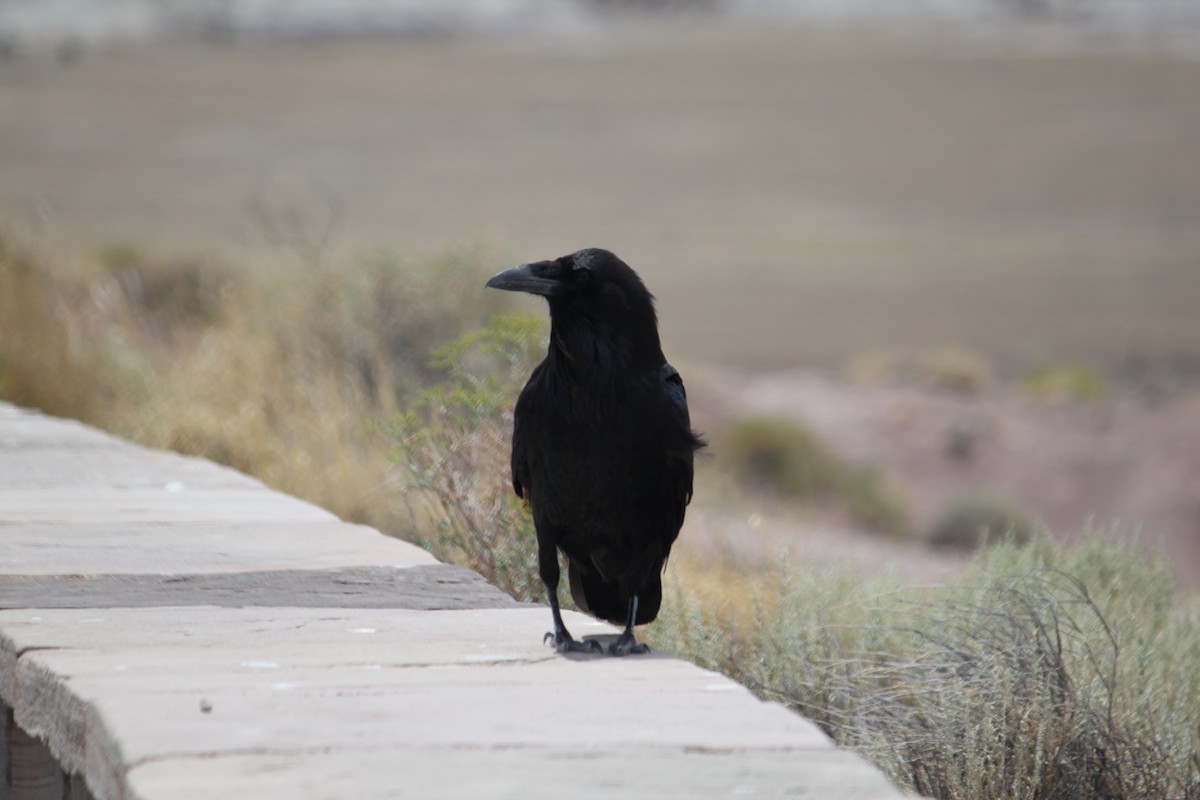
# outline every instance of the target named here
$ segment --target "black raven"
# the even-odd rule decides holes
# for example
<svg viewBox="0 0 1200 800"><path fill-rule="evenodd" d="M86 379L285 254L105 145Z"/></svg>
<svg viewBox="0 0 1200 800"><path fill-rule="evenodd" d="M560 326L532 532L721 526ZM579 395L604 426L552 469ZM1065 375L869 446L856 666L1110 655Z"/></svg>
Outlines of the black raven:
<svg viewBox="0 0 1200 800"><path fill-rule="evenodd" d="M538 539L540 572L553 614L554 631L546 635L559 652L600 649L596 641L576 642L563 624L556 593L560 575L557 550L566 554L571 594L581 610L626 627L609 651L617 656L649 649L635 640L634 626L654 620L661 604L661 571L682 524L693 489L693 454L704 444L691 429L683 380L662 354L653 299L637 274L611 251L587 248L561 258L513 267L490 278L486 287L543 295L548 301L552 328L547 356L534 371L516 403L511 466L514 492L530 503Z"/></svg>

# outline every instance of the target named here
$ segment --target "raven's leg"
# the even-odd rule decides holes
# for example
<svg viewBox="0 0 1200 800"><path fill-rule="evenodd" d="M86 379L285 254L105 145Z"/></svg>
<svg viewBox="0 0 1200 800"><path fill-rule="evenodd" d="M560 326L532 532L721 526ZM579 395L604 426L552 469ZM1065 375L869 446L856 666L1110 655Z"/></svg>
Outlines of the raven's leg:
<svg viewBox="0 0 1200 800"><path fill-rule="evenodd" d="M545 633L544 642L553 644L556 650L561 653L574 652L603 652L600 644L593 640L578 641L573 638L562 621L556 589L547 586L548 598L552 613L554 625L554 631Z"/></svg>
<svg viewBox="0 0 1200 800"><path fill-rule="evenodd" d="M539 546L539 573L546 588L548 601L552 612L554 630L545 634L544 643L552 643L559 653L576 652L602 652L602 647L595 640L580 642L573 638L563 623L557 595L557 591L560 575L557 551L555 547Z"/></svg>
<svg viewBox="0 0 1200 800"><path fill-rule="evenodd" d="M637 642L634 633L634 629L638 605L638 598L636 594L630 598L626 627L618 639L610 644L609 649L610 654L621 656L629 654L640 654L649 652L649 648L646 644Z"/></svg>

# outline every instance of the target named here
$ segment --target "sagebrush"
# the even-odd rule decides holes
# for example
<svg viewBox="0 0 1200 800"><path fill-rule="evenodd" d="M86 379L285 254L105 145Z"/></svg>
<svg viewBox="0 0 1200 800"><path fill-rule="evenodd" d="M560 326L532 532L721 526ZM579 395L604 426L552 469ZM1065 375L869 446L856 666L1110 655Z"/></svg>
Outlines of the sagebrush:
<svg viewBox="0 0 1200 800"><path fill-rule="evenodd" d="M542 599L544 591L538 572L536 535L530 514L514 494L508 476L514 405L518 393L544 344L541 320L531 315L506 315L495 317L487 327L465 335L436 350L430 364L447 372L446 379L425 389L387 427L395 444L397 460L406 473L409 502L422 533L420 542L441 559L468 566L520 600Z"/></svg>
<svg viewBox="0 0 1200 800"><path fill-rule="evenodd" d="M1186 606L1175 593L1167 565L1147 560L1134 545L1096 534L1069 550L1042 538L1024 547L1012 542L984 551L969 570L947 586L915 588L847 572L783 569L748 626L694 605L681 588L655 627L653 640L683 656L732 675L765 697L780 701L814 720L839 743L860 750L906 789L943 800L1082 800L1093 798L1200 798L1200 632L1197 608Z"/></svg>

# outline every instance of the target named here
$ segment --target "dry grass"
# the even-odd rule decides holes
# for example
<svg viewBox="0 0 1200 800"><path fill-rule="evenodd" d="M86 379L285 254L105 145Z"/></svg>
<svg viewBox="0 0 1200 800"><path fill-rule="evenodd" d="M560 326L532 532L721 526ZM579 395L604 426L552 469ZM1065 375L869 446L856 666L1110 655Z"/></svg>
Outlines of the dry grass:
<svg viewBox="0 0 1200 800"><path fill-rule="evenodd" d="M1197 611L1175 595L1165 564L1148 564L1132 545L1097 535L1066 551L1043 539L1028 547L1005 546L985 552L972 569L950 585L913 589L847 572L783 569L780 583L764 591L751 624L735 612L680 597L668 606L652 630L653 641L701 664L721 670L812 718L841 744L855 747L886 770L905 789L945 800L989 800L1200 797L1200 680L1193 666L1200 655Z"/></svg>
<svg viewBox="0 0 1200 800"><path fill-rule="evenodd" d="M340 516L410 538L418 536L405 497L407 480L395 470L393 446L381 425L443 371L428 362L434 345L483 323L504 301L480 291L484 278L476 256L466 252L413 263L382 252L334 267L299 265L290 271L265 274L216 270L202 262L157 262L126 247L120 254L106 253L100 266L63 275L12 249L0 251L0 385L5 399L93 423L149 445L207 457L259 477L272 486L317 503Z"/></svg>
<svg viewBox="0 0 1200 800"><path fill-rule="evenodd" d="M80 328L79 321L54 279L35 259L11 248L7 242L0 240L0 395L15 403L42 408L51 413L92 421L103 406L109 388L103 377L103 367L93 362L91 341Z"/></svg>

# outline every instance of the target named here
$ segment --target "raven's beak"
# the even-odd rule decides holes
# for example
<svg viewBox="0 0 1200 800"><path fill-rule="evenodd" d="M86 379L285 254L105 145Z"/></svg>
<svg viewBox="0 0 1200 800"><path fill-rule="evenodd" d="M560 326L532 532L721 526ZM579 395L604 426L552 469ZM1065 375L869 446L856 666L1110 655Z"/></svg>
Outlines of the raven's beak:
<svg viewBox="0 0 1200 800"><path fill-rule="evenodd" d="M564 287L557 279L536 275L532 270L532 264L522 264L503 271L493 276L486 284L486 288L494 288L507 291L519 291L544 296L550 296L560 293Z"/></svg>

